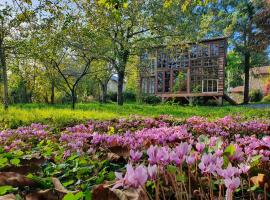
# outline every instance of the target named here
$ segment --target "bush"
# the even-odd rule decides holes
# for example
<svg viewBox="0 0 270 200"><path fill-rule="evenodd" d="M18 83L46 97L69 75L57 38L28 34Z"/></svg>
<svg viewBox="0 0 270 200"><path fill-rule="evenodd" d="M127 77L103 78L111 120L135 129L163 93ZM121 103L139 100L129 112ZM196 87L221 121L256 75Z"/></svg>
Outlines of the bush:
<svg viewBox="0 0 270 200"><path fill-rule="evenodd" d="M107 100L114 101L112 102L117 102L117 92L109 92L107 95Z"/></svg>
<svg viewBox="0 0 270 200"><path fill-rule="evenodd" d="M261 101L263 97L263 93L258 89L251 91L250 96L250 101L253 102L257 102Z"/></svg>
<svg viewBox="0 0 270 200"><path fill-rule="evenodd" d="M270 94L269 94L263 98L263 102L270 102Z"/></svg>
<svg viewBox="0 0 270 200"><path fill-rule="evenodd" d="M143 96L143 98L142 99L144 103L151 104L157 104L161 103L162 100L161 97L160 97L153 95L146 95L148 96Z"/></svg>
<svg viewBox="0 0 270 200"><path fill-rule="evenodd" d="M123 93L124 97L124 100L127 101L136 101L136 94L135 93L130 91L127 91Z"/></svg>

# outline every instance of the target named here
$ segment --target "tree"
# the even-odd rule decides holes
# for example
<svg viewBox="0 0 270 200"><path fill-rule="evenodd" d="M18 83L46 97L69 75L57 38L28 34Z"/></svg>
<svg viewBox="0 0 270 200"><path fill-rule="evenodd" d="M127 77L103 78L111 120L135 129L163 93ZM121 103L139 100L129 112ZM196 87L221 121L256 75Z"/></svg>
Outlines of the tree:
<svg viewBox="0 0 270 200"><path fill-rule="evenodd" d="M139 49L146 48L155 44L168 44L171 40L185 42L194 40L199 37L202 30L205 29L207 21L205 17L202 18L203 14L200 8L202 6L201 1L195 1L189 4L185 2L185 7L179 6L182 1L165 1L160 0L146 1L130 1L124 0L118 1L114 0L110 1L89 1L83 2L75 0L74 1L78 6L77 10L82 10L83 16L87 21L88 27L97 34L105 38L107 47L102 47L108 50L104 56L108 58L113 65L118 75L118 93L117 97L118 105L123 105L123 86L126 73L126 68L130 55L138 53ZM203 20L204 26L200 25Z"/></svg>
<svg viewBox="0 0 270 200"><path fill-rule="evenodd" d="M264 54L265 49L269 46L270 42L270 32L269 25L270 9L270 5L268 1L262 0L256 0L252 1L248 0L240 0L234 1L223 1L220 3L213 6L216 17L212 18L216 21L213 26L217 31L219 26L220 30L225 30L225 34L227 34L230 38L231 47L238 53L241 55L242 63L244 74L244 97L243 102L248 104L249 100L249 75L250 69L252 65L252 60L255 61L259 54Z"/></svg>
<svg viewBox="0 0 270 200"><path fill-rule="evenodd" d="M92 67L89 74L90 74L93 79L93 80L97 81L100 87L100 102L102 103L106 103L107 101L107 89L108 83L110 80L113 74L113 68L112 64L107 61L102 60L98 60L94 62L93 61Z"/></svg>

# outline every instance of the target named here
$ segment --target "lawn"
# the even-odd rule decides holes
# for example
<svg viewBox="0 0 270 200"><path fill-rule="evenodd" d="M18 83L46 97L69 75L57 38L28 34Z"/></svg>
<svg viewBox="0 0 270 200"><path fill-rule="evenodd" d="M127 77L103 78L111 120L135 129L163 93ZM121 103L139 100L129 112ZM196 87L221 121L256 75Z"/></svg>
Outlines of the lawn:
<svg viewBox="0 0 270 200"><path fill-rule="evenodd" d="M1 107L0 112L0 129L13 128L24 125L28 125L34 122L37 123L37 122L60 128L64 127L68 125L76 124L81 122L85 122L90 119L96 119L103 120L126 117L132 115L138 115L150 117L153 117L161 115L171 115L176 118L184 119L193 116L203 116L210 119L214 119L228 115L241 116L246 119L259 118L270 118L270 108L255 108L240 106L232 106L228 105L222 106L189 106L169 105L165 104L152 106L153 105L144 105L132 103L128 103L123 106L118 106L112 103L108 104L91 103L77 104L76 110L71 110L69 105L54 105L54 106L43 104L18 104L10 106L8 112L5 112Z"/></svg>

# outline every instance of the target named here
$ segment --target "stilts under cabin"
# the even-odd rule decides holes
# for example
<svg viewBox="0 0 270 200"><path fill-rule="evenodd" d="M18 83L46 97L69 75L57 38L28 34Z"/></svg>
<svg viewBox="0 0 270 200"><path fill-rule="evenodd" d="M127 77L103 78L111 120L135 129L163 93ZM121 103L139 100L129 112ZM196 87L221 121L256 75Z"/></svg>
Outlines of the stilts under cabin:
<svg viewBox="0 0 270 200"><path fill-rule="evenodd" d="M192 104L194 97L203 97L206 99L214 99L220 104L222 104L224 93L224 81L225 75L224 71L226 59L227 45L227 38L223 37L222 38L218 38L203 40L198 43L189 44L184 48L176 45L172 47L159 47L145 50L141 56L140 79L140 86L142 95L150 94L160 96L163 101L173 99L184 100Z"/></svg>

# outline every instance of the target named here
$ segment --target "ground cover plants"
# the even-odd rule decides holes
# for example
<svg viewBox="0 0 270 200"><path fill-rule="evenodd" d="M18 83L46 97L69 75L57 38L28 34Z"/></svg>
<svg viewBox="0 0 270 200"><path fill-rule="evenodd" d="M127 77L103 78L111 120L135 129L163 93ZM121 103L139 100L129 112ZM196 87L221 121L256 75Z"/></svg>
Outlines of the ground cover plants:
<svg viewBox="0 0 270 200"><path fill-rule="evenodd" d="M97 120L91 120L84 124L73 125L60 131L49 126L40 124L35 124L15 129L7 129L0 132L0 195L15 199L76 199L110 199L114 200L135 199L145 200L174 199L178 200L191 199L270 199L270 159L270 122L265 120L247 120L240 117L227 116L210 121L206 118L193 116L185 120L177 120L169 116L161 116L154 118L144 118L136 116L131 116L127 118L101 121Z"/></svg>
<svg viewBox="0 0 270 200"><path fill-rule="evenodd" d="M251 106L232 106L228 105L220 106L187 106L163 104L157 105L150 105L131 103L127 103L121 107L117 106L113 103L101 104L93 102L89 103L78 103L75 110L71 110L69 105L55 104L57 105L39 104L17 104L11 105L8 111L5 111L0 107L0 130L11 128L16 128L22 126L28 126L32 123L40 123L48 125L52 128L59 128L61 129L74 124L85 123L90 119L103 120L109 120L115 118L123 118L135 114L147 117L157 117L164 114L171 115L176 118L186 119L195 115L198 116L202 116L212 120L217 118L221 118L228 115L239 116L239 115L243 118L249 119L264 118L270 118L270 108L264 107L255 108Z"/></svg>

